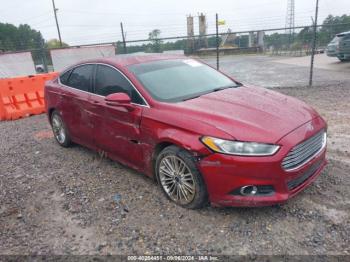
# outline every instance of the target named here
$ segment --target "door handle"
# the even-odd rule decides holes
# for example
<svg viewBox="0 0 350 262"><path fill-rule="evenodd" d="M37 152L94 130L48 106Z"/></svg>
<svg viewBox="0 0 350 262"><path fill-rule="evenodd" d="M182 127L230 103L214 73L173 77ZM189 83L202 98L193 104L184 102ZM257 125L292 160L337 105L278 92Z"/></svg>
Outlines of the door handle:
<svg viewBox="0 0 350 262"><path fill-rule="evenodd" d="M93 101L93 104L99 104L101 102L97 101Z"/></svg>

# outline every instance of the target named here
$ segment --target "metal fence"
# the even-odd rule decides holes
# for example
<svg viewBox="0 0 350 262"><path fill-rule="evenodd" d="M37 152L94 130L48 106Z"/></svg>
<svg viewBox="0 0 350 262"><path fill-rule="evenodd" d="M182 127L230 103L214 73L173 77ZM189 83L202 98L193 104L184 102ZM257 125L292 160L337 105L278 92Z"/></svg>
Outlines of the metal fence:
<svg viewBox="0 0 350 262"><path fill-rule="evenodd" d="M273 28L255 31L228 32L215 34L170 37L160 38L118 41L114 42L89 44L90 45L71 46L67 48L83 48L89 46L94 46L113 45L115 49L115 54L160 53L181 54L193 56L199 56L213 65L217 64L224 72L228 62L227 57L230 57L231 62L235 60L234 55L245 55L249 54L264 55L270 57L303 57L311 55L312 51L313 41L315 41L315 53L323 53L328 43L339 33L343 31L350 31L350 24L337 24L330 26L321 25L317 26L317 33L315 38L313 25L301 26L290 28ZM30 50L35 65L38 73L54 71L55 69L52 59L50 49L42 48ZM232 74L235 73L234 69L228 72ZM303 68L303 72L307 72L307 68ZM308 78L304 76L306 84ZM286 32L292 32L291 34Z"/></svg>

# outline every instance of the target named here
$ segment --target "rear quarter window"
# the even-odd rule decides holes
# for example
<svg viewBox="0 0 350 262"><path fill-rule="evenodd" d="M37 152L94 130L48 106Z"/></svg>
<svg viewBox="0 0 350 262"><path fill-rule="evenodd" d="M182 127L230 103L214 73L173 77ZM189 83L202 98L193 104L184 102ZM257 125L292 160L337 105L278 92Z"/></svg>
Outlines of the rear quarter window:
<svg viewBox="0 0 350 262"><path fill-rule="evenodd" d="M64 73L61 75L60 75L59 79L60 77L60 82L65 85L67 85L68 81L70 75L72 70L68 70L68 71Z"/></svg>

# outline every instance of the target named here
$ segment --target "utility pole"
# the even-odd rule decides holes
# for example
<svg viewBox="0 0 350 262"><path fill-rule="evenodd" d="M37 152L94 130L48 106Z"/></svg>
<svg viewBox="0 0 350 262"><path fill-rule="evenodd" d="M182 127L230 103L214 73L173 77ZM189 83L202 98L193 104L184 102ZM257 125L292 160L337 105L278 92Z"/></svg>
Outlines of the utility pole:
<svg viewBox="0 0 350 262"><path fill-rule="evenodd" d="M219 36L218 27L219 27L218 23L219 23L218 19L218 15L216 12L216 48L217 64L217 70L219 70Z"/></svg>
<svg viewBox="0 0 350 262"><path fill-rule="evenodd" d="M123 42L124 54L128 53L127 52L126 44L125 40L125 36L123 27L123 23L122 22L120 23L122 36Z"/></svg>
<svg viewBox="0 0 350 262"><path fill-rule="evenodd" d="M56 24L57 29L58 33L59 40L60 44L60 47L62 47L62 42L60 30L57 17L57 13L58 9L55 7L55 3L54 0L52 0L53 7L54 13Z"/></svg>
<svg viewBox="0 0 350 262"><path fill-rule="evenodd" d="M313 28L313 41L312 45L311 62L310 69L309 86L311 87L313 83L313 78L314 60L316 46L317 34L317 26L318 14L319 4L319 0L316 0L316 4L315 17Z"/></svg>

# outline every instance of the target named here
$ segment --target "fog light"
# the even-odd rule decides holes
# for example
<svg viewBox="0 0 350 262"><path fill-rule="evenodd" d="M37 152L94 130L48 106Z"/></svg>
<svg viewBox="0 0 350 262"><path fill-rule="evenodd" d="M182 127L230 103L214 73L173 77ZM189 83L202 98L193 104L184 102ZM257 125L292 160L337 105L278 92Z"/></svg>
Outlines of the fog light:
<svg viewBox="0 0 350 262"><path fill-rule="evenodd" d="M239 187L229 193L232 195L241 196L270 196L274 195L275 191L273 186L271 185L255 185L257 186L251 185L247 185L245 186Z"/></svg>
<svg viewBox="0 0 350 262"><path fill-rule="evenodd" d="M240 191L241 195L248 196L252 196L256 194L257 194L258 190L256 186L250 185L245 186L241 187Z"/></svg>

